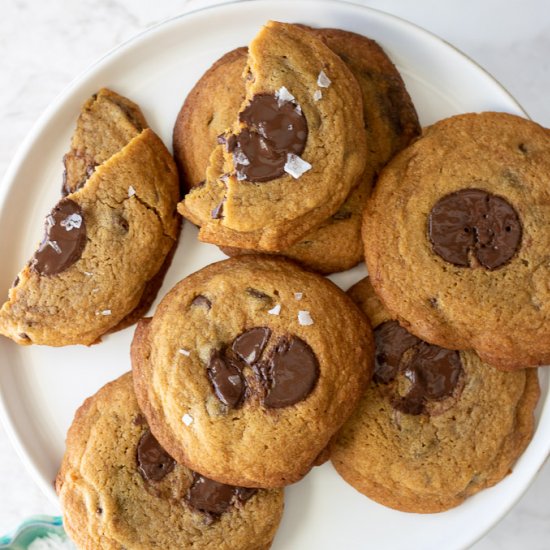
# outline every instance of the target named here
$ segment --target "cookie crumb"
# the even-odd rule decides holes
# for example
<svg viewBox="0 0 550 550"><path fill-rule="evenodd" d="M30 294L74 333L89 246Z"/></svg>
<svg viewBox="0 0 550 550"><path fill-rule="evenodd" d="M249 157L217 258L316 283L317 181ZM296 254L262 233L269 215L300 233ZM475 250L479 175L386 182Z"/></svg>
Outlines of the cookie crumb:
<svg viewBox="0 0 550 550"><path fill-rule="evenodd" d="M313 319L312 319L309 311L301 310L298 313L298 320L300 325L304 326L308 326L313 324L314 323Z"/></svg>
<svg viewBox="0 0 550 550"><path fill-rule="evenodd" d="M307 171L311 169L312 165L295 154L289 153L287 156L287 160L284 166L284 171L290 175L295 179L297 179Z"/></svg>
<svg viewBox="0 0 550 550"><path fill-rule="evenodd" d="M70 231L75 228L78 229L81 227L82 221L82 216L76 213L71 213L68 217L61 221L60 225L65 228L66 231Z"/></svg>
<svg viewBox="0 0 550 550"><path fill-rule="evenodd" d="M276 304L272 309L268 311L268 314L275 315L279 315L281 310L281 306L280 304Z"/></svg>
<svg viewBox="0 0 550 550"><path fill-rule="evenodd" d="M295 97L290 93L286 87L282 86L280 89L275 92L275 96L278 102L279 107L283 104L289 102L295 101Z"/></svg>
<svg viewBox="0 0 550 550"><path fill-rule="evenodd" d="M182 421L186 426L190 426L193 422L194 419L193 418L190 414L186 413L182 416Z"/></svg>
<svg viewBox="0 0 550 550"><path fill-rule="evenodd" d="M318 86L322 88L327 88L331 85L331 81L323 70L321 70L318 76L317 83Z"/></svg>
<svg viewBox="0 0 550 550"><path fill-rule="evenodd" d="M182 348L178 350L179 353L187 357L189 357L191 352L188 350Z"/></svg>
<svg viewBox="0 0 550 550"><path fill-rule="evenodd" d="M294 298L298 301L300 301L302 299L303 295L303 293L301 292L295 292L294 294Z"/></svg>
<svg viewBox="0 0 550 550"><path fill-rule="evenodd" d="M136 192L133 186L131 184L128 188L128 196L129 198L135 195L136 193Z"/></svg>
<svg viewBox="0 0 550 550"><path fill-rule="evenodd" d="M314 92L313 97L314 101L319 101L321 98L322 100L322 91L319 89L318 89Z"/></svg>

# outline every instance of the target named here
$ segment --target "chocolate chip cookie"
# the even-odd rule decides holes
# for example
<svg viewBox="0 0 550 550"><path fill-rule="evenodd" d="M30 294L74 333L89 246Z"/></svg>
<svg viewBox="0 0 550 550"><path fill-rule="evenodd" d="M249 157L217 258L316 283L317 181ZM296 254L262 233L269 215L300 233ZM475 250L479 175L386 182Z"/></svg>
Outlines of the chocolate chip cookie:
<svg viewBox="0 0 550 550"><path fill-rule="evenodd" d="M328 280L299 268L287 260L262 256L244 256L210 265L180 282L163 299L153 318L139 322L132 345L131 354L137 398L154 435L175 459L207 477L233 485L253 487L278 487L297 481L307 473L332 436L352 412L370 377L372 362L372 336L367 322L347 296Z"/></svg>
<svg viewBox="0 0 550 550"><path fill-rule="evenodd" d="M550 200L547 190L547 175L550 170L550 132L533 122L510 114L488 112L455 116L437 123L427 129L422 137L395 158L383 171L365 211L364 226L365 256L373 286L387 307L410 332L427 341L450 349L473 350L485 361L505 370L550 363L550 303L548 250L550 246Z"/></svg>
<svg viewBox="0 0 550 550"><path fill-rule="evenodd" d="M343 59L360 86L363 104L363 115L368 147L365 170L358 187L351 193L338 211L321 225L298 242L280 253L322 274L349 269L361 261L363 256L361 236L362 212L376 175L382 166L420 132L419 122L413 105L398 71L377 43L361 35L336 29L310 29ZM177 118L173 134L174 152L182 177L189 188L204 181L209 156L219 136L231 125L235 113L244 99L244 79L247 57L247 48L239 48L224 55L201 78L189 94ZM221 247L230 256L246 253L242 249Z"/></svg>
<svg viewBox="0 0 550 550"><path fill-rule="evenodd" d="M352 189L357 186L365 165L365 135L362 117L361 93L357 82L342 60L319 39L306 30L295 25L269 22L250 44L245 79L245 100L211 157L204 184L194 187L179 207L180 213L201 227L199 238L204 241L226 246L265 251L278 251L292 245L338 210Z"/></svg>
<svg viewBox="0 0 550 550"><path fill-rule="evenodd" d="M0 312L0 332L22 345L35 343L56 346L75 344L94 344L105 333L131 324L146 311L154 299L175 248L179 230L179 220L176 212L179 190L177 171L171 156L162 142L151 129L145 128L141 113L130 107L128 100L106 90L102 90L84 105L73 139L71 151L65 156L64 196L54 207L46 218L44 237L33 257L18 275Z"/></svg>
<svg viewBox="0 0 550 550"><path fill-rule="evenodd" d="M332 462L344 479L361 492L380 503L402 511L426 513L442 511L458 505L468 497L498 482L506 476L531 439L534 427L533 412L539 396L537 369L503 372L482 362L474 352L448 350L421 340L402 327L381 304L366 278L350 289L349 294L370 319L374 328L376 346L373 382L365 393L357 409L335 439L332 449Z"/></svg>
<svg viewBox="0 0 550 550"><path fill-rule="evenodd" d="M183 548L257 550L269 548L283 512L283 490L259 490L225 485L206 478L177 463L159 444L151 432L137 405L130 373L106 385L80 407L68 432L65 455L56 482L66 531L79 547L90 549L119 549L148 550L155 548L174 550Z"/></svg>

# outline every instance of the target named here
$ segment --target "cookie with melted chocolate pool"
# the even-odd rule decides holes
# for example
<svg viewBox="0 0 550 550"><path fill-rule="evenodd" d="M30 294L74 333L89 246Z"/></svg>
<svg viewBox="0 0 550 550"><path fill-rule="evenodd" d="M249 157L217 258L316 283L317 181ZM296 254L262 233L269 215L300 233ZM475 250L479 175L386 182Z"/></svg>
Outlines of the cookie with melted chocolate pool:
<svg viewBox="0 0 550 550"><path fill-rule="evenodd" d="M160 445L149 429L146 421L138 407L130 372L101 388L78 409L67 436L66 450L56 482L66 531L78 546L89 550L124 548L135 550L197 548L220 548L239 550L263 550L270 547L283 512L283 490L250 489L222 484L200 475L177 463Z"/></svg>
<svg viewBox="0 0 550 550"><path fill-rule="evenodd" d="M220 482L247 487L279 487L298 481L312 468L333 435L349 416L370 379L373 355L371 328L351 300L331 282L284 259L261 256L244 256L210 265L180 282L163 299L154 316L139 323L132 343L131 354L137 398L154 435L174 458L203 475Z"/></svg>
<svg viewBox="0 0 550 550"><path fill-rule="evenodd" d="M376 343L374 376L358 407L334 440L331 459L336 469L345 480L362 493L380 503L402 511L422 513L440 512L458 505L470 496L497 483L507 475L531 439L534 427L534 411L539 395L537 369L503 372L482 362L474 352L449 350L425 342L410 333L397 322L381 304L367 277L347 291L372 322Z"/></svg>
<svg viewBox="0 0 550 550"><path fill-rule="evenodd" d="M346 64L359 84L362 96L364 125L367 136L366 166L359 185L349 195L338 211L298 242L280 253L320 273L348 270L363 259L361 234L362 212L376 175L387 161L421 132L416 112L399 73L381 47L374 41L361 35L337 29L310 29L315 35L323 40ZM189 189L204 181L209 158L219 136L232 124L235 113L244 100L245 87L244 76L247 60L247 48L239 48L224 55L203 75L188 95L176 120L173 135L174 155L184 182ZM223 246L222 250L230 256L242 254L245 250Z"/></svg>
<svg viewBox="0 0 550 550"><path fill-rule="evenodd" d="M22 345L35 344L58 346L74 344L90 345L99 341L103 334L130 325L143 315L154 299L175 249L180 225L175 209L179 196L177 171L171 156L162 142L147 126L139 108L127 99L109 90L102 89L85 103L79 116L69 152L64 157L65 170L61 199L46 217L43 239L33 257L19 274L0 313L0 332Z"/></svg>
<svg viewBox="0 0 550 550"><path fill-rule="evenodd" d="M207 121L209 136L214 127L222 127L218 143L211 155L204 183L194 186L178 207L180 213L200 227L199 239L216 244L258 251L280 251L291 246L338 211L352 190L358 185L366 164L366 136L364 127L361 92L358 83L344 62L319 38L300 26L269 21L249 45L244 83L235 78L236 91L230 93L226 101L235 101L234 110L223 105L218 115ZM239 53L219 62L213 73L236 69ZM232 110L234 114L226 127L217 126L223 119ZM236 104L245 87L244 103ZM187 166L186 159L180 159L180 166ZM201 109L197 114L202 116L206 111ZM201 159L198 152L193 158Z"/></svg>
<svg viewBox="0 0 550 550"><path fill-rule="evenodd" d="M550 196L547 191L550 168L550 133L536 123L510 114L487 112L454 116L436 123L425 130L423 136L392 160L383 171L365 209L363 231L366 261L373 286L387 307L412 333L428 342L451 349L474 350L485 362L506 370L550 363L550 264L546 261L550 243Z"/></svg>

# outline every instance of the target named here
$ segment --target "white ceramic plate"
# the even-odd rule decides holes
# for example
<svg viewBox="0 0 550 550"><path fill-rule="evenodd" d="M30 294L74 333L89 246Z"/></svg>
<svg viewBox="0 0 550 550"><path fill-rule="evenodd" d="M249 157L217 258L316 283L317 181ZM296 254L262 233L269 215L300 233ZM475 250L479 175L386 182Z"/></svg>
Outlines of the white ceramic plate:
<svg viewBox="0 0 550 550"><path fill-rule="evenodd" d="M522 114L521 108L500 85L474 63L440 39L400 19L359 6L344 3L295 0L262 1L228 4L182 16L150 29L107 55L76 80L42 116L15 158L0 188L0 292L4 296L16 274L32 253L41 236L44 216L58 199L62 175L62 156L67 151L78 111L84 100L102 86L111 87L141 105L150 125L170 145L172 127L180 106L190 88L213 61L230 49L247 44L266 20L271 19L347 29L372 37L384 47L402 73L424 125L453 114L467 111L496 110ZM468 546L499 520L527 488L550 449L550 406L548 402L548 372L541 373L543 391L535 437L509 477L492 489L484 491L452 511L426 516L396 512L374 503L343 482L329 464L316 469L303 480L287 490L285 515L273 548L277 549L392 548L450 549ZM0 337L1 364L0 373L0 412L7 430L21 457L42 489L55 501L52 483L63 453L65 433L79 404L104 384L131 368L128 351L133 332L132 328L105 338L102 344L88 348L79 346L58 349L42 347L22 348ZM160 297L180 279L207 264L225 257L216 247L197 242L195 228L186 223L177 254L165 280ZM332 278L345 289L365 274L362 266Z"/></svg>

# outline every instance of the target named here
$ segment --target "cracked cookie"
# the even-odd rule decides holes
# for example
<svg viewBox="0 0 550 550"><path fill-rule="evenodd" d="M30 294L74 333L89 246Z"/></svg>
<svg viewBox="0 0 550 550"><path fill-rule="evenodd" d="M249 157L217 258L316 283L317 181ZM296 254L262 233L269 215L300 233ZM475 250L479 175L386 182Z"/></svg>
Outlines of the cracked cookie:
<svg viewBox="0 0 550 550"><path fill-rule="evenodd" d="M550 299L548 250L550 246L550 201L546 176L550 171L550 133L536 123L510 114L487 112L461 115L438 122L425 130L423 136L392 160L382 172L365 210L363 231L366 261L373 286L385 305L408 330L424 340L450 349L473 350L487 363L507 370L550 363Z"/></svg>
<svg viewBox="0 0 550 550"><path fill-rule="evenodd" d="M201 227L198 237L205 242L260 251L279 251L292 245L338 210L352 189L357 186L365 165L365 134L362 116L361 94L357 82L342 60L321 41L307 30L295 25L269 21L251 43L248 52L245 82L245 100L233 119L231 128L222 137L211 155L205 182L193 188L178 206L180 213ZM317 100L319 92L324 99Z"/></svg>
<svg viewBox="0 0 550 550"><path fill-rule="evenodd" d="M367 150L366 165L360 184L352 191L338 211L321 225L295 244L280 253L322 274L349 269L361 261L363 256L361 234L362 212L376 175L385 163L420 133L418 117L398 71L377 43L361 35L337 29L308 29L326 43L346 64L359 84L362 96L364 125L367 137ZM234 115L244 100L244 77L247 59L247 48L239 48L224 55L205 73L188 95L177 118L173 135L174 154L182 178L188 189L204 181L208 160L219 135L223 134L233 121ZM238 248L221 247L226 254L233 256L247 252ZM318 101L322 100L322 91L320 87Z"/></svg>
<svg viewBox="0 0 550 550"><path fill-rule="evenodd" d="M473 352L449 350L424 342L399 325L378 300L368 279L363 279L347 292L373 323L376 346L373 381L363 396L358 407L333 441L331 459L336 469L345 480L362 493L382 504L402 511L426 513L443 511L458 505L470 496L497 483L506 476L531 439L534 427L534 411L539 395L537 369L504 372L483 363Z"/></svg>
<svg viewBox="0 0 550 550"><path fill-rule="evenodd" d="M0 311L0 333L23 345L35 343L56 346L75 344L91 345L107 332L128 326L142 316L154 299L175 248L179 230L179 221L176 210L179 193L178 178L173 160L163 143L152 130L145 128L142 114L127 100L107 90L102 90L86 103L79 118L70 151L65 157L64 196L46 217L44 238L32 258L19 274L9 292L9 298Z"/></svg>
<svg viewBox="0 0 550 550"><path fill-rule="evenodd" d="M138 407L130 372L116 380L106 385L80 407L68 432L65 453L56 481L56 489L60 499L65 530L79 547L90 549L118 549L147 550L154 548L173 550L184 548L237 550L264 550L270 547L283 512L283 490L248 489L221 484L202 476L175 462L152 435Z"/></svg>
<svg viewBox="0 0 550 550"><path fill-rule="evenodd" d="M204 475L221 482L250 487L274 487L287 485L300 479L308 472L331 438L351 413L370 378L372 363L372 337L369 325L348 297L328 280L299 268L287 260L262 256L244 256L210 265L180 282L165 296L152 319L140 321L132 343L131 356L137 398L154 435L174 458Z"/></svg>

